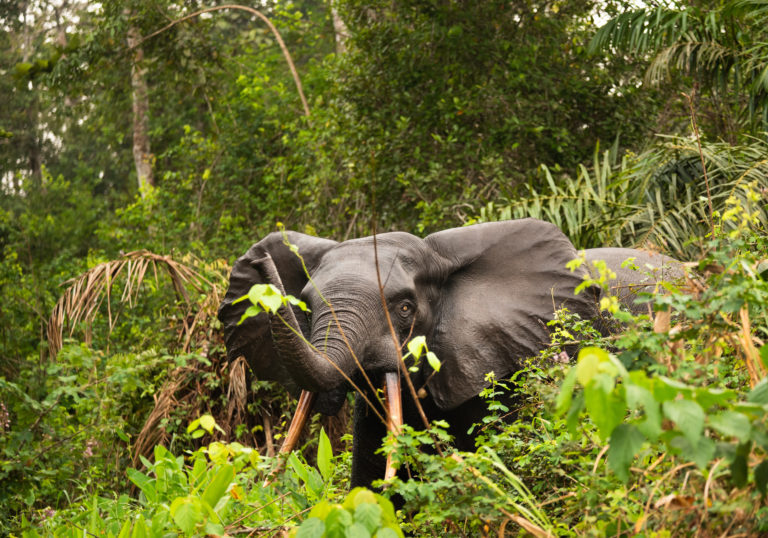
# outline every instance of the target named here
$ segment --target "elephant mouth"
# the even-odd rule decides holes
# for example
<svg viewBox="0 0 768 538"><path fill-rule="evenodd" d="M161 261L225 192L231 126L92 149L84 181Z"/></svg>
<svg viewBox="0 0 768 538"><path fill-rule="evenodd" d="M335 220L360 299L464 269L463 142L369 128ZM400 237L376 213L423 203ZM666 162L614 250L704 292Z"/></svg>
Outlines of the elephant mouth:
<svg viewBox="0 0 768 538"><path fill-rule="evenodd" d="M399 373L389 372L384 374L383 390L385 397L386 418L388 431L396 435L400 433L403 422L403 416L400 379ZM294 450L298 442L300 435L312 413L312 409L317 398L318 393L302 390L285 439L279 451L280 454L287 454ZM396 472L391 454L387 458L384 476L385 480L393 478ZM276 468L264 484L267 485L276 472Z"/></svg>

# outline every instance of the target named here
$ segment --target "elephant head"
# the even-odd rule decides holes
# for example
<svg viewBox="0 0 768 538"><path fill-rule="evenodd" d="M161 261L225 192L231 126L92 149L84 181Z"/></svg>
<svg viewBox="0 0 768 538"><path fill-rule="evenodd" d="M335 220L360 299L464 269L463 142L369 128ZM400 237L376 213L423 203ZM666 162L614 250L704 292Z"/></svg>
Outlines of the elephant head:
<svg viewBox="0 0 768 538"><path fill-rule="evenodd" d="M318 405L325 413L332 413L347 389L381 379L383 374L401 372L398 350L410 337L422 335L443 366L434 373L424 360L411 376L417 387L425 383L428 394L440 410L452 410L476 395L487 385L486 374L493 371L499 379L518 370L522 359L537 355L550 341L547 323L561 306L588 319L597 316L597 290L589 289L576 296L573 289L583 281L583 273L567 270L566 263L578 256L573 246L556 226L532 218L445 230L421 239L408 233L394 232L339 243L292 232L270 234L237 260L231 274L230 286L219 312L230 359L244 356L257 376L320 394ZM248 304L235 301L247 293L254 283L282 284L286 293L299 297L309 305L310 316L283 306L275 317L263 313L239 323ZM286 243L296 246L300 259Z"/></svg>

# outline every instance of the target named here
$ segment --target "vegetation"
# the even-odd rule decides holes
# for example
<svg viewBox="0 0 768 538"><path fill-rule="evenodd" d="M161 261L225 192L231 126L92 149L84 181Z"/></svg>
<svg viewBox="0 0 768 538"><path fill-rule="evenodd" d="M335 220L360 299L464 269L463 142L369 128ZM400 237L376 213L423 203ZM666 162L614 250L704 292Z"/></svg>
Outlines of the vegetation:
<svg viewBox="0 0 768 538"><path fill-rule="evenodd" d="M276 35L259 17L237 9L194 14L217 4L173 0L35 1L0 4L0 379L0 534L17 536L225 534L320 536L547 535L602 536L757 535L768 532L768 398L766 193L768 189L766 3L751 0L666 2L658 8L622 1L437 2L275 1L259 3L259 11L273 23L295 64L307 102L308 115ZM423 431L408 429L383 444L395 461L418 471L418 479L393 481L378 492L349 490L349 406L336 417L317 417L282 473L270 476L292 407L285 389L253 378L242 361L227 364L215 314L232 261L276 225L341 240L391 228L423 234L448 226L528 216L555 222L578 247L635 246L662 251L691 263L691 278L648 297L649 315L614 312L622 331L605 339L566 311L552 325L553 344L510 381L492 379L476 453L450 450L444 423ZM519 395L518 420L510 423L497 395L513 386ZM583 345L578 357L567 358L567 344L578 337Z"/></svg>

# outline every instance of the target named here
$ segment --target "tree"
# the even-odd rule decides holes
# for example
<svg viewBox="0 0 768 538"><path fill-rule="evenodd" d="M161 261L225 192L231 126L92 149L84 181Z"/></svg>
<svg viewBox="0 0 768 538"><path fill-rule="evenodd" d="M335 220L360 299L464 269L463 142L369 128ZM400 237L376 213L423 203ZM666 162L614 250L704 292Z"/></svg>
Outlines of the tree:
<svg viewBox="0 0 768 538"><path fill-rule="evenodd" d="M718 2L674 2L670 7L662 5L627 11L616 16L602 26L589 44L589 50L594 53L610 51L640 58L648 62L645 81L652 86L673 79L676 85L689 89L700 88L711 98L707 102L699 101L696 106L708 115L707 130L711 135L735 142L742 125L749 125L752 131L765 129L768 124L768 48L764 44L768 35L768 10L764 2L752 0L727 0Z"/></svg>

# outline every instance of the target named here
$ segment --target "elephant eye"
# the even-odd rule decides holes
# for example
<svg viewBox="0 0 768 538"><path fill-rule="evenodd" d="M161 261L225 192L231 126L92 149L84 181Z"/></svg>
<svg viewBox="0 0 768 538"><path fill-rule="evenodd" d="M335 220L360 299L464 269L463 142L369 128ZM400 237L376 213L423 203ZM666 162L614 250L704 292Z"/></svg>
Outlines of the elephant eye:
<svg viewBox="0 0 768 538"><path fill-rule="evenodd" d="M415 306L410 302L407 301L400 304L398 308L400 315L404 317L407 317L411 315L415 309Z"/></svg>

